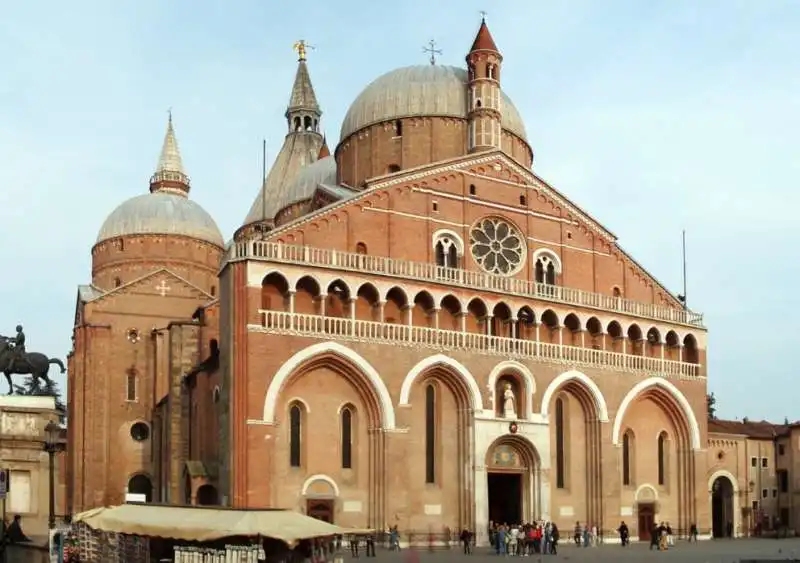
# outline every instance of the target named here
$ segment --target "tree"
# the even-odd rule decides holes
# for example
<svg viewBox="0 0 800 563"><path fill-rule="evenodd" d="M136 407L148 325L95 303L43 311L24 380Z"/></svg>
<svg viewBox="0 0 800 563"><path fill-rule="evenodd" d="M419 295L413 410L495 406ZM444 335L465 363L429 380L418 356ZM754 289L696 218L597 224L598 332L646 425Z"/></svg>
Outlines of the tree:
<svg viewBox="0 0 800 563"><path fill-rule="evenodd" d="M707 395L707 411L709 420L716 420L716 399L713 392Z"/></svg>
<svg viewBox="0 0 800 563"><path fill-rule="evenodd" d="M66 417L66 406L63 401L61 392L57 383L52 378L42 386L38 380L31 376L27 376L22 384L14 384L14 393L26 396L53 396L55 399L56 409L59 413L59 421L64 424Z"/></svg>

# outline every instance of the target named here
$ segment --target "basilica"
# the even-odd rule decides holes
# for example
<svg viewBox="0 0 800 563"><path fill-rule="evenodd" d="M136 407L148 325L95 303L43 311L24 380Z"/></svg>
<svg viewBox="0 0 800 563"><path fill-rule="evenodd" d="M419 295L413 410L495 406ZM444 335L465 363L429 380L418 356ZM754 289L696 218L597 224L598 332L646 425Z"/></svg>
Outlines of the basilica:
<svg viewBox="0 0 800 563"><path fill-rule="evenodd" d="M303 42L287 107L285 141L243 221L228 241L208 212L192 201L171 118L149 192L125 201L105 219L92 250L91 283L78 287L69 374L69 458L66 487L71 512L126 501L289 508L348 527L416 530L473 528L483 542L489 522L555 521L566 531L581 521L610 535L625 520L634 537L646 538L654 523L667 522L680 531L697 524L702 536L730 523L738 535L748 528L748 476L736 441L745 435L710 436L707 412L706 328L702 320L620 247L612 231L535 173L534 152L523 118L502 86L504 74L525 72L524 63L506 60L484 21L466 46L463 68L433 64L393 69L367 85L348 109L335 147L321 133L322 101L316 98Z"/></svg>

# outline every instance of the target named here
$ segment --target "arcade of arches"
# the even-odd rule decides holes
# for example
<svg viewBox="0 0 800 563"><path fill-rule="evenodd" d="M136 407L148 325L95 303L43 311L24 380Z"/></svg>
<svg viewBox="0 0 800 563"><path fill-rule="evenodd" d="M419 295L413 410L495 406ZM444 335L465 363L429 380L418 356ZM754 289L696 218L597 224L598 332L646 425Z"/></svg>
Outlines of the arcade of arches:
<svg viewBox="0 0 800 563"><path fill-rule="evenodd" d="M384 294L371 283L350 284L342 277L323 284L308 274L291 283L281 272L271 272L262 279L260 310L340 318L482 334L599 350L693 364L704 364L704 353L693 334L688 333L681 337L673 330L660 331L657 327L613 320L603 323L594 315L583 321L573 312L558 315L551 307L536 311L528 305L516 306L501 301L492 305L477 296L465 304L451 293L435 299L429 291L410 292L401 286L392 287ZM326 328L335 335L341 327L333 323ZM455 253L454 246L447 246L447 253Z"/></svg>
<svg viewBox="0 0 800 563"><path fill-rule="evenodd" d="M667 518L677 529L686 527L698 517L691 424L681 404L672 394L676 388L654 384L638 393L621 412L619 444L612 444L612 422L601 391L586 375L559 377L556 384L539 388L526 367L510 362L485 382L478 382L465 366L431 357L419 361L415 370L402 360L394 364L371 363L343 344L319 343L312 354L290 361L274 392L274 421L265 444L270 458L269 501L271 505L289 507L345 527L396 525L408 530L427 529L434 520L455 529L465 525L480 531L490 520L507 522L547 518L569 527L577 520L601 523L607 527L630 507L630 528L636 533L636 510L654 509L654 516ZM513 420L506 417L503 394L506 387L513 392ZM648 500L636 491L643 485L652 485L654 499ZM385 382L390 403L376 386L375 376ZM619 504L609 501L608 493L619 486ZM393 411L394 428L387 428L386 408ZM374 367L378 374L369 376L363 362ZM492 386L481 400L475 393ZM539 397L548 397L547 406L538 404Z"/></svg>

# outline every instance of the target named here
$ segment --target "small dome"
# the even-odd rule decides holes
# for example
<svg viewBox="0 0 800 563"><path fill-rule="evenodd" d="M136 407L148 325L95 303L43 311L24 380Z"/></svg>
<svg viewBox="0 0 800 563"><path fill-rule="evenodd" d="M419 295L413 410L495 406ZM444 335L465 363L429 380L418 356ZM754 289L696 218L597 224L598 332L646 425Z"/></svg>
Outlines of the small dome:
<svg viewBox="0 0 800 563"><path fill-rule="evenodd" d="M147 234L178 235L190 237L223 247L224 241L220 231L212 217L198 204L184 196L160 191L131 198L120 205L108 216L97 237L97 243L122 236Z"/></svg>
<svg viewBox="0 0 800 563"><path fill-rule="evenodd" d="M295 179L290 185L286 192L286 197L281 206L282 209L294 203L308 199L313 195L316 189L319 184L335 185L337 173L336 161L331 155L318 160L300 170Z"/></svg>
<svg viewBox="0 0 800 563"><path fill-rule="evenodd" d="M432 65L420 65L396 69L378 78L365 88L351 105L344 119L340 135L340 141L366 126L386 121L405 117L432 116L467 118L467 73L465 69L450 66ZM503 92L502 97L502 128L527 141L524 123L512 101Z"/></svg>

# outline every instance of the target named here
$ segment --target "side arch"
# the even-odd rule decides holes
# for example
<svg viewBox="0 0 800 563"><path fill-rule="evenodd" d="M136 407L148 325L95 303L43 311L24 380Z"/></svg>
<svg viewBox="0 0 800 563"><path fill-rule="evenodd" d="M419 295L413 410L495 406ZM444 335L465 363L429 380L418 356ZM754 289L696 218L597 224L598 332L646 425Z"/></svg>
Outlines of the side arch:
<svg viewBox="0 0 800 563"><path fill-rule="evenodd" d="M469 390L471 405L474 411L483 411L483 402L480 390L475 379L466 367L456 360L442 354L438 354L424 359L417 363L408 373L402 383L400 394L399 406L408 406L412 387L418 376L430 368L437 365L442 365L452 368L461 378L467 386Z"/></svg>
<svg viewBox="0 0 800 563"><path fill-rule="evenodd" d="M617 411L612 430L612 445L620 446L621 430L626 411L636 398L643 392L653 387L660 387L674 399L683 413L689 428L689 436L692 450L701 450L700 428L696 417L687 399L671 382L659 377L651 377L640 382L631 389L623 399Z"/></svg>
<svg viewBox="0 0 800 563"><path fill-rule="evenodd" d="M497 405L496 388L496 384L499 377L507 372L515 372L521 377L525 383L526 401L526 411L525 415L527 420L531 420L533 416L533 407L531 399L536 391L536 386L535 379L531 371L523 364L517 361L509 360L497 364L490 373L487 383L490 395L490 401L491 405Z"/></svg>
<svg viewBox="0 0 800 563"><path fill-rule="evenodd" d="M380 406L383 429L392 431L396 426L395 413L390 394L379 374L367 360L354 351L340 344L333 342L322 342L308 347L298 352L283 364L275 374L267 389L264 407L263 422L274 425L277 403L281 390L288 379L303 364L321 354L332 353L345 359L360 370L371 384Z"/></svg>
<svg viewBox="0 0 800 563"><path fill-rule="evenodd" d="M316 474L307 478L303 484L301 490L301 495L306 496L310 487L313 483L318 481L322 481L330 485L333 491L336 498L340 498L340 491L338 486L334 480L330 476L323 474Z"/></svg>
<svg viewBox="0 0 800 563"><path fill-rule="evenodd" d="M637 487L634 496L634 501L639 502L643 500L640 498L645 491L649 491L652 499L648 498L646 501L652 500L658 503L659 497L658 491L655 487L648 483L644 483Z"/></svg>
<svg viewBox="0 0 800 563"><path fill-rule="evenodd" d="M600 422L609 422L607 403L601 391L594 381L580 371L572 370L561 374L552 381L545 391L542 397L541 412L542 416L546 418L549 414L549 406L555 393L566 383L573 380L579 382L586 388L593 399L598 416Z"/></svg>
<svg viewBox="0 0 800 563"><path fill-rule="evenodd" d="M729 471L724 469L720 469L713 473L710 477L708 481L708 491L711 492L712 491L714 482L720 477L725 477L731 482L733 489L734 494L738 495L740 491L737 479Z"/></svg>

